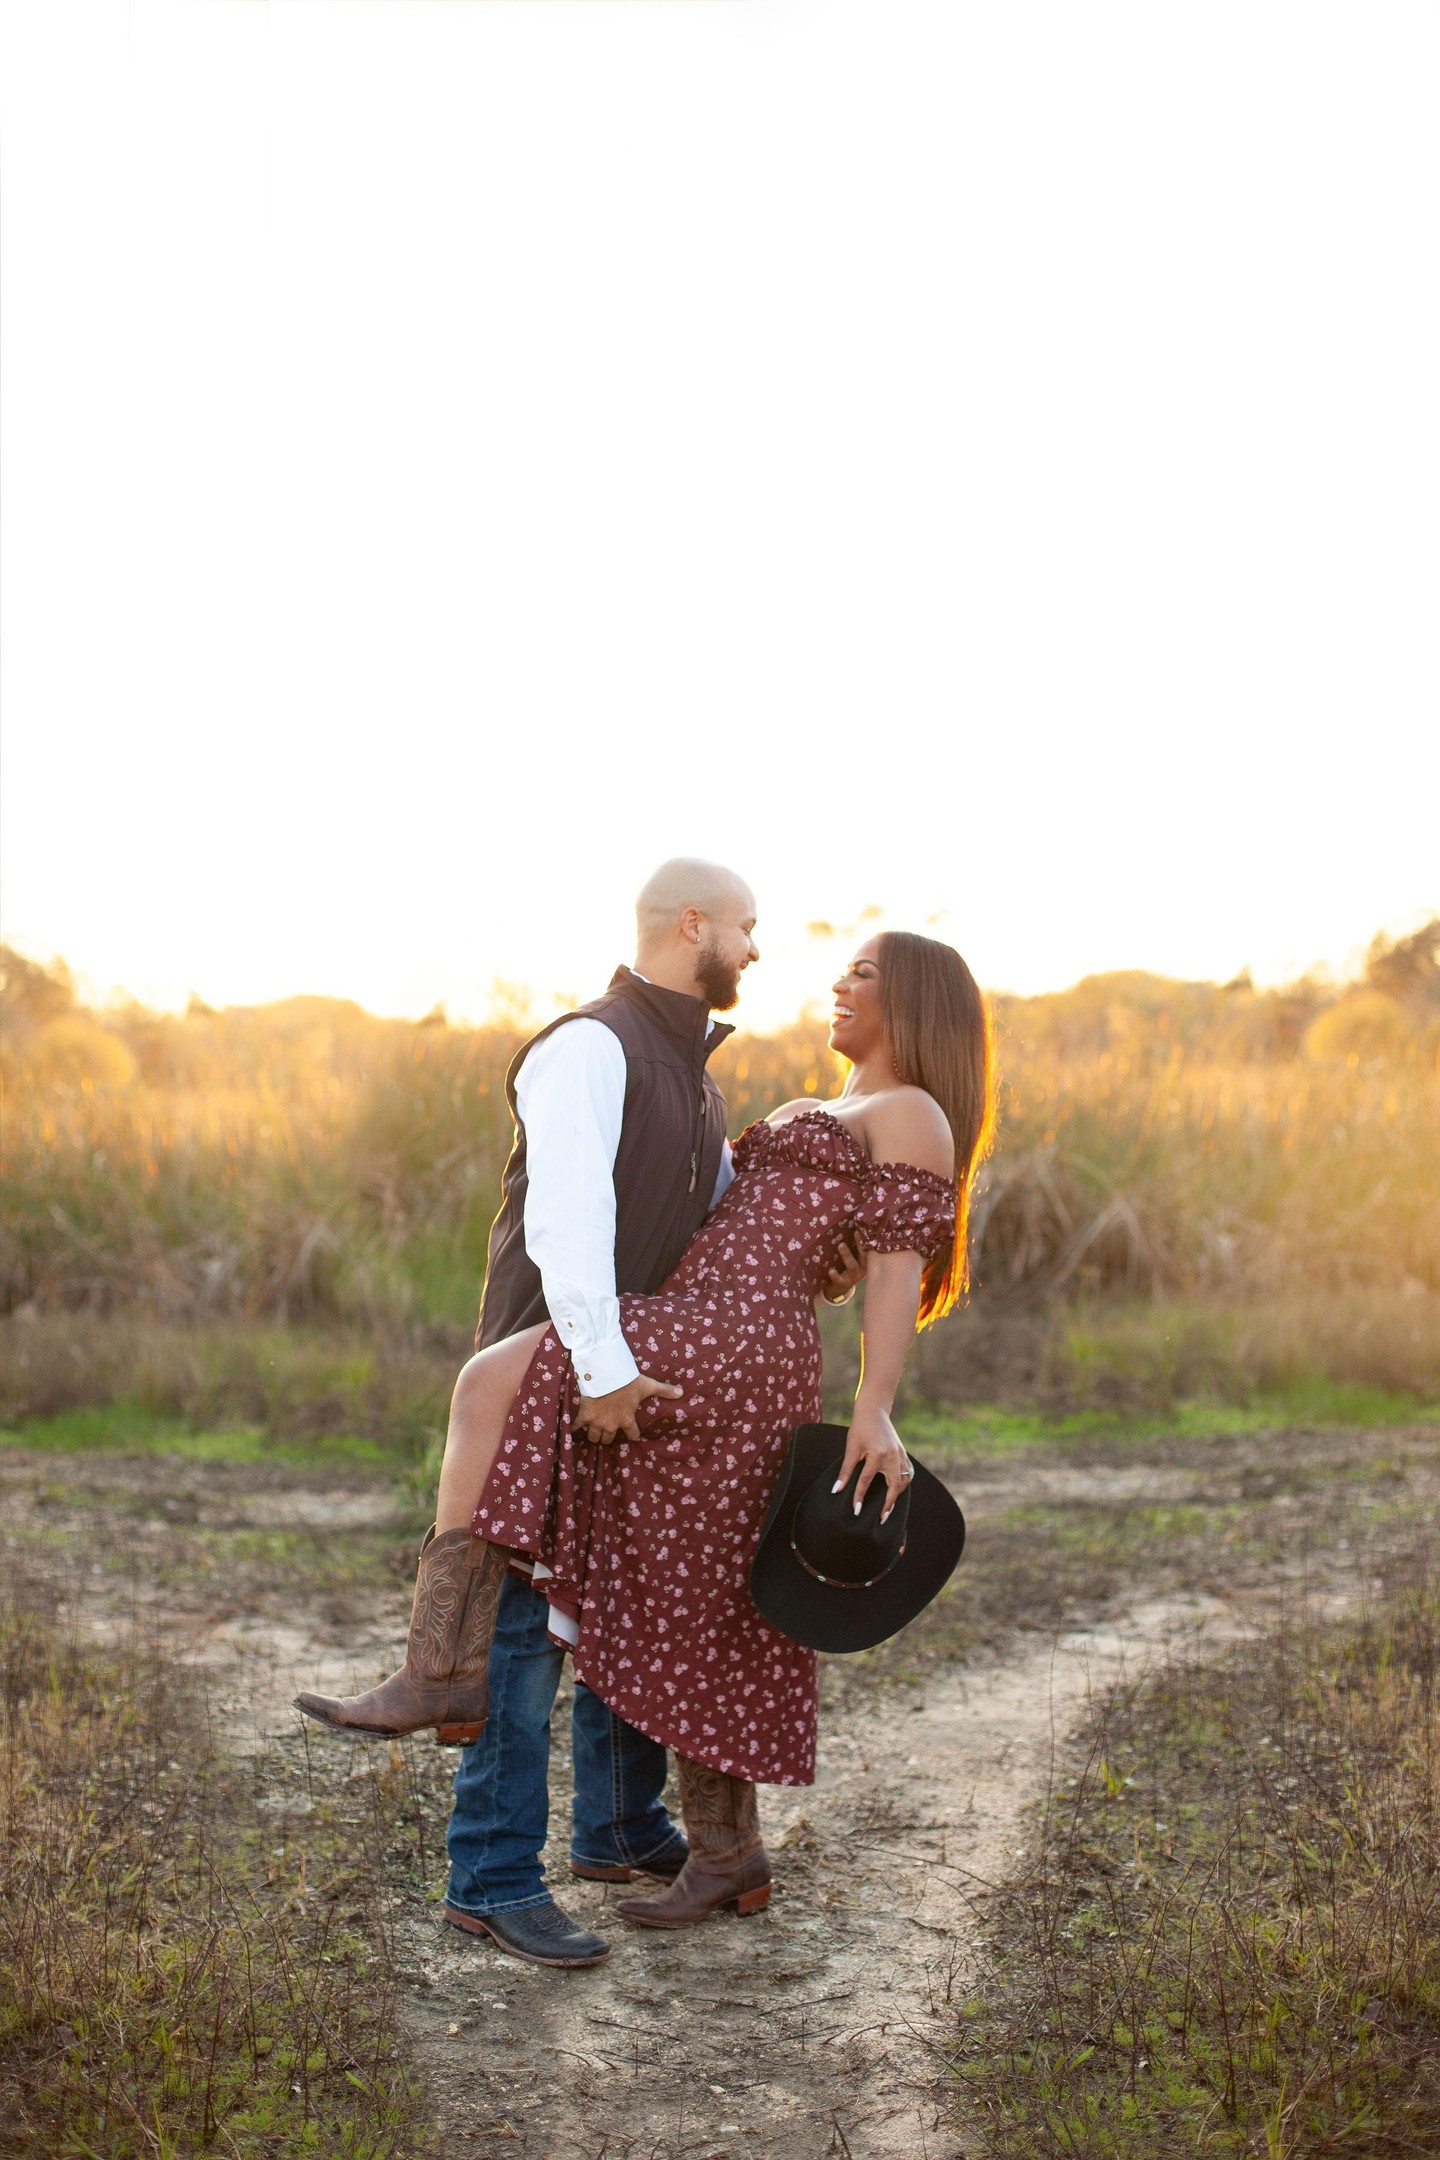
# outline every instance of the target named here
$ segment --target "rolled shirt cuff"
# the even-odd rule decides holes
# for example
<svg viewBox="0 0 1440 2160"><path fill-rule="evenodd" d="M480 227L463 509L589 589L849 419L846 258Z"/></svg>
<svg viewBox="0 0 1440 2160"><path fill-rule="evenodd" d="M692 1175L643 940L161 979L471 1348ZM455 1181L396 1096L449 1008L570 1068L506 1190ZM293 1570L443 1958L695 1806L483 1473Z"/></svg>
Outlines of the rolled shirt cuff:
<svg viewBox="0 0 1440 2160"><path fill-rule="evenodd" d="M598 1343L577 1343L570 1346L575 1373L583 1396L597 1398L625 1387L638 1376L639 1368L623 1334L618 1333Z"/></svg>

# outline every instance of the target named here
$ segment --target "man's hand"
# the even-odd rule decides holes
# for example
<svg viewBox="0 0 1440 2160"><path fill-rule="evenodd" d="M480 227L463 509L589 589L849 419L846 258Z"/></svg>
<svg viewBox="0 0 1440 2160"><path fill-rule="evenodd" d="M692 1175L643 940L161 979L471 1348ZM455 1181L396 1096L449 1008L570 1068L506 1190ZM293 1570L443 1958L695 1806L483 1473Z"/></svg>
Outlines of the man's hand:
<svg viewBox="0 0 1440 2160"><path fill-rule="evenodd" d="M638 1374L627 1386L597 1398L581 1397L575 1418L577 1428L587 1429L591 1441L608 1444L622 1438L638 1442L640 1435L635 1416L642 1402L656 1395L672 1400L680 1399L683 1392L680 1387Z"/></svg>
<svg viewBox="0 0 1440 2160"><path fill-rule="evenodd" d="M858 1230L853 1230L839 1243L835 1265L828 1271L827 1282L823 1292L826 1302L838 1306L847 1302L866 1273L867 1261L864 1245Z"/></svg>

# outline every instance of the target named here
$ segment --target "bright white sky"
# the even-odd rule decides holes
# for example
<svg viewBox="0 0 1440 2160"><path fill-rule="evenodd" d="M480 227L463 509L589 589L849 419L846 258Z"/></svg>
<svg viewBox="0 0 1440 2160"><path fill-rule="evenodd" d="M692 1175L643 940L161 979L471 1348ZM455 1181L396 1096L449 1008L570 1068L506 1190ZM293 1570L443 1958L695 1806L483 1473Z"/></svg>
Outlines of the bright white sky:
<svg viewBox="0 0 1440 2160"><path fill-rule="evenodd" d="M632 892L665 853L717 854L755 884L763 954L739 1016L767 1026L828 985L835 951L805 935L812 918L938 926L990 985L1039 990L1115 965L1207 976L1345 962L1378 924L1403 929L1440 901L1440 277L1440 12L1419 4L1013 0L269 0L9 0L3 32L3 925L25 948L160 1001L331 990L387 1011L480 1011L495 977L588 995L629 950Z"/></svg>

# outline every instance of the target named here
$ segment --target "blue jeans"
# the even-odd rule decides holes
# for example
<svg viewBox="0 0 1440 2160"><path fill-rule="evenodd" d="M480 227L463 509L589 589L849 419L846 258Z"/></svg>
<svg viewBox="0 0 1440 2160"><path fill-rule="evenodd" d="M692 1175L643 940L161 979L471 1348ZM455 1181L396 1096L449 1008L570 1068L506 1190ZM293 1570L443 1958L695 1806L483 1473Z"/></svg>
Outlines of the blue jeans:
<svg viewBox="0 0 1440 2160"><path fill-rule="evenodd" d="M548 1833L550 1719L565 1655L549 1639L546 1599L512 1575L503 1584L489 1665L490 1713L480 1740L462 1751L447 1839L450 1867L446 1898L450 1905L479 1914L502 1912L549 1901L541 1855ZM625 1723L582 1683L576 1682L573 1720L575 1789L571 1858L596 1865L640 1864L683 1842L661 1799L667 1772L667 1750Z"/></svg>

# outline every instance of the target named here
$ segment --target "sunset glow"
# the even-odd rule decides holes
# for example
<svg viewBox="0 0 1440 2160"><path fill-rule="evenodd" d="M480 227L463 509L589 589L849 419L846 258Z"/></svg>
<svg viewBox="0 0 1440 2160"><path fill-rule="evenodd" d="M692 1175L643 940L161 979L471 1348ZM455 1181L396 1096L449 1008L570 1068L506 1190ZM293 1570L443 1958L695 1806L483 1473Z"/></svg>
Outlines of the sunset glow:
<svg viewBox="0 0 1440 2160"><path fill-rule="evenodd" d="M161 1004L329 990L386 1012L484 1013L496 981L586 995L629 950L633 890L663 854L698 851L735 863L758 893L760 950L740 1018L767 1027L823 996L861 911L952 938L988 984L1032 991L1117 965L1220 978L1345 964L1379 922L1404 929L1437 901L1439 312L1429 261L1440 181L1433 12L1022 10L858 4L316 7L105 3L10 10L6 31L3 919L14 942Z"/></svg>

